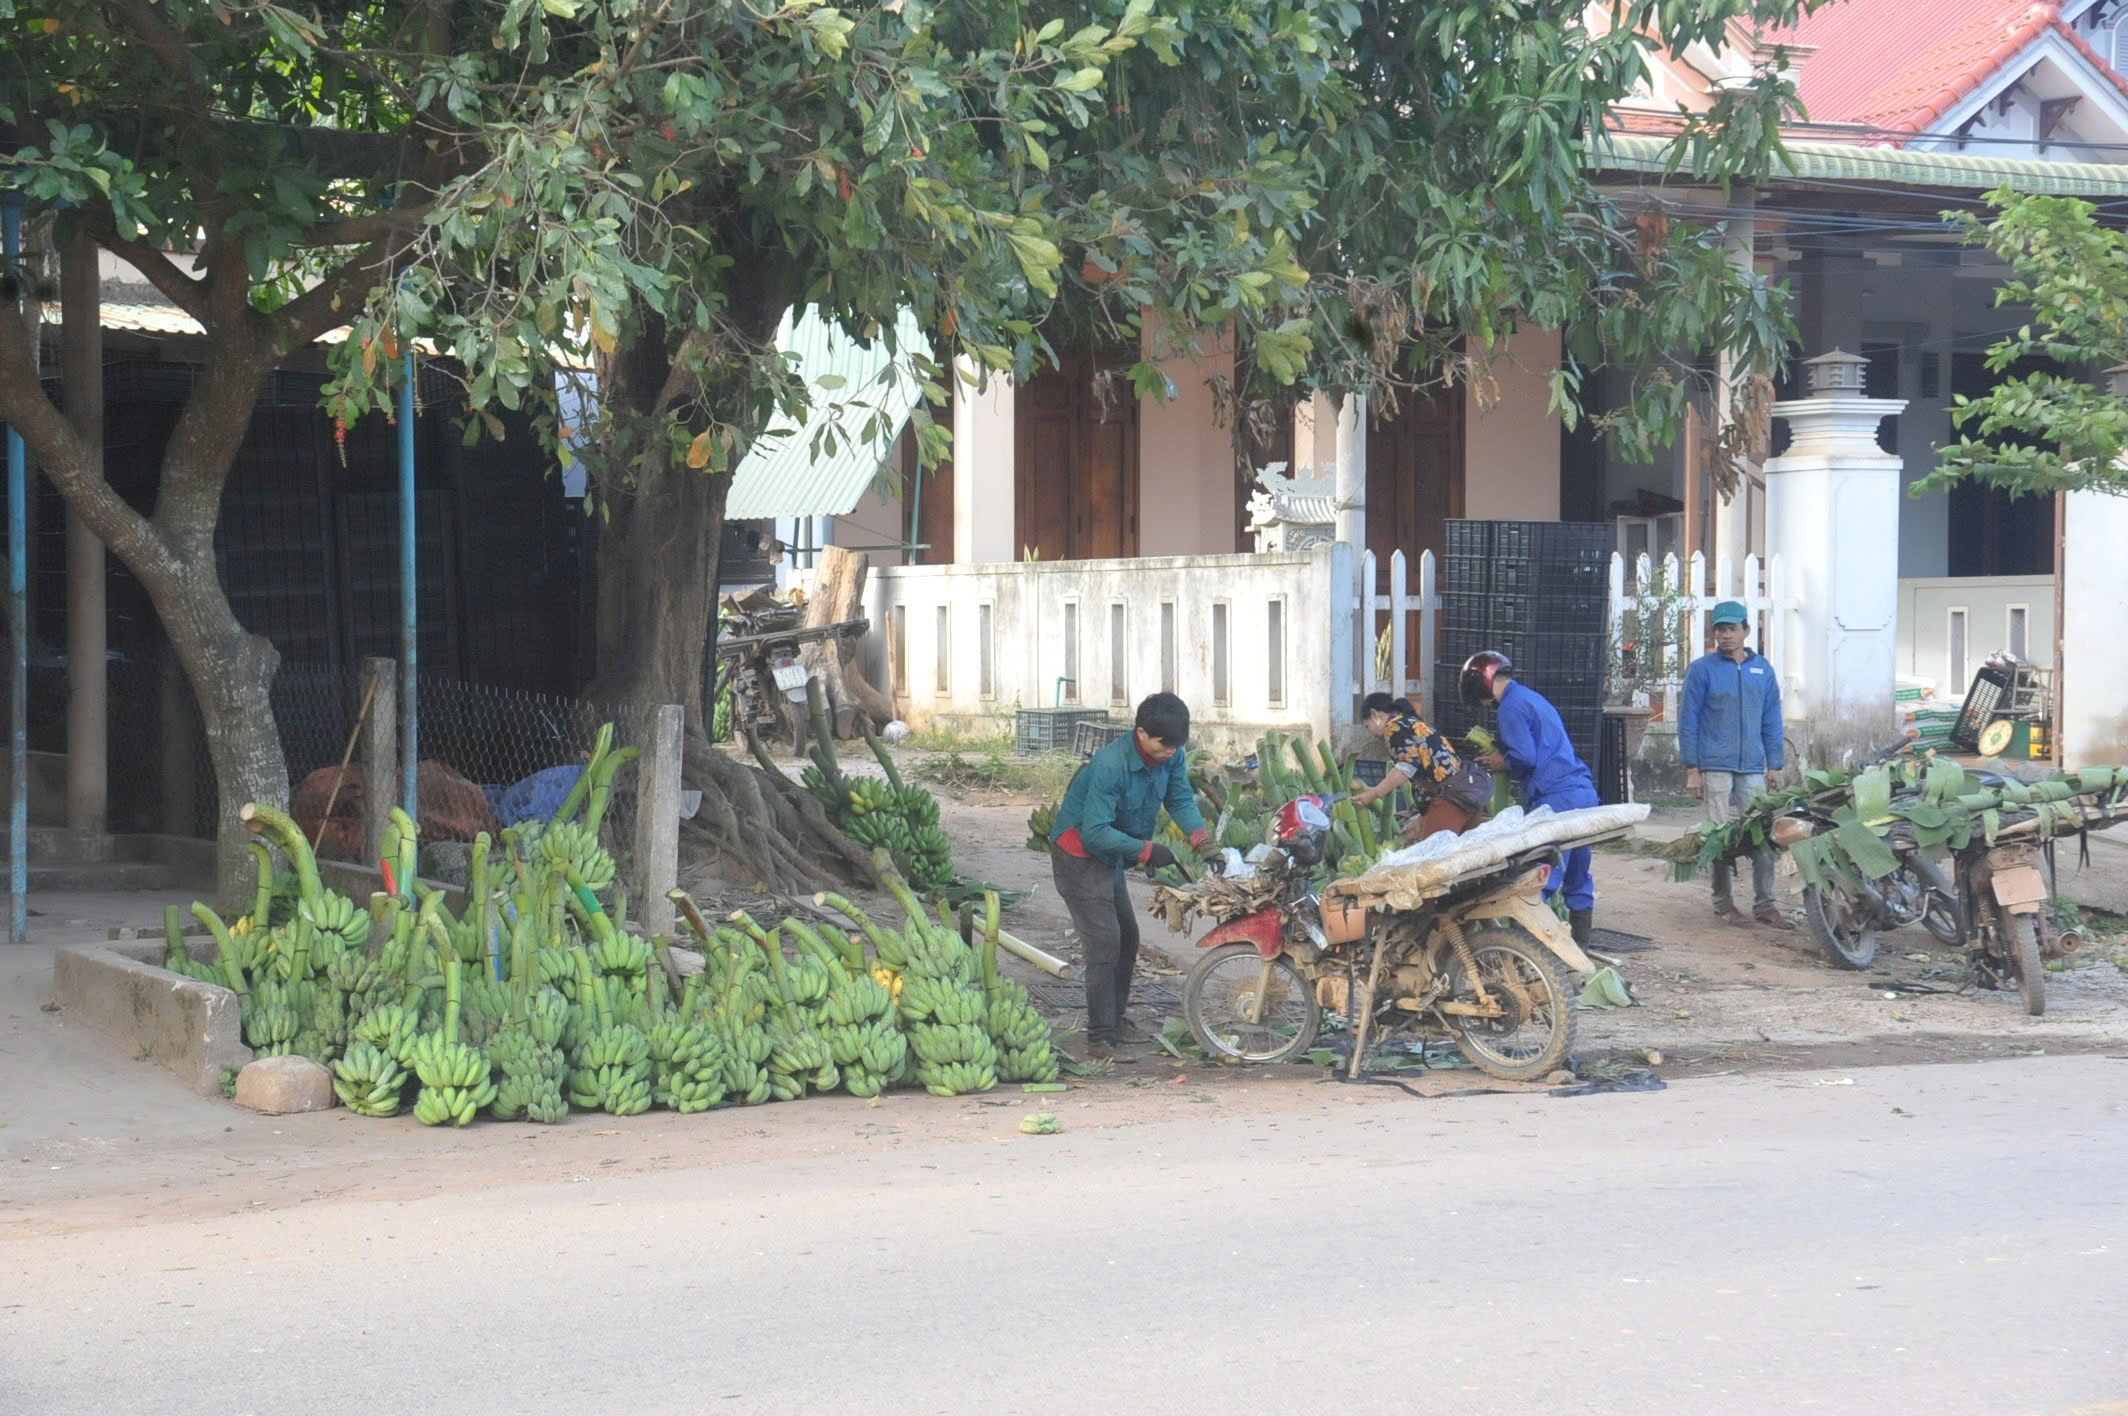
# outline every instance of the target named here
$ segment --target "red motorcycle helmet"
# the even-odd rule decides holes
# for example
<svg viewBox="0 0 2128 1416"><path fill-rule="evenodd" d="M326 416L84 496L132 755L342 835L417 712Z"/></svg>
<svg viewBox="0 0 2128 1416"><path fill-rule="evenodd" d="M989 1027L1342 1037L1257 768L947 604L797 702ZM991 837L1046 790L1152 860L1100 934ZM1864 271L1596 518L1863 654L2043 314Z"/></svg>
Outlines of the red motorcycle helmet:
<svg viewBox="0 0 2128 1416"><path fill-rule="evenodd" d="M1512 662L1499 651L1486 650L1472 655L1465 663L1460 674L1460 694L1465 703L1472 706L1490 705L1494 700L1495 680L1501 673L1512 673Z"/></svg>

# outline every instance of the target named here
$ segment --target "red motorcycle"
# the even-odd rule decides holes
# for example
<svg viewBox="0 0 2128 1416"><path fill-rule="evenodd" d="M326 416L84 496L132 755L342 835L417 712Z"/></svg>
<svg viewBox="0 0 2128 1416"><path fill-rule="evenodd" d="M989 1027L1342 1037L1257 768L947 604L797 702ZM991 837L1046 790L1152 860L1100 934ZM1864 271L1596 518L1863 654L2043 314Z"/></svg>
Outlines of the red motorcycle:
<svg viewBox="0 0 2128 1416"><path fill-rule="evenodd" d="M1424 1026L1445 1031L1465 1057L1489 1075L1514 1082L1540 1079L1567 1062L1575 1024L1566 972L1592 973L1596 968L1543 899L1544 888L1576 842L1533 849L1460 881L1412 911L1366 910L1342 904L1336 882L1324 896L1312 883L1331 831L1329 809L1337 799L1305 794L1280 809L1267 832L1267 847L1246 877L1211 876L1177 896L1167 913L1172 928L1193 912L1218 922L1197 946L1206 951L1184 981L1183 1014L1197 1042L1216 1058L1264 1064L1291 1061L1313 1046L1325 1007L1342 1013L1355 1034L1354 1070L1371 1034Z"/></svg>

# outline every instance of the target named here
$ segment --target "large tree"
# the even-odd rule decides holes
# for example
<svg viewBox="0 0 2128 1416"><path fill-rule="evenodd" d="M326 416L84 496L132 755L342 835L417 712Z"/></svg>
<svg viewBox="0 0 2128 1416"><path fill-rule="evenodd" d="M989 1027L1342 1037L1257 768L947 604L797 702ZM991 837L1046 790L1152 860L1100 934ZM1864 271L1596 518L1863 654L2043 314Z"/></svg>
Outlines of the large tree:
<svg viewBox="0 0 2128 1416"><path fill-rule="evenodd" d="M225 482L268 377L290 353L346 321L420 228L435 189L457 172L474 132L413 95L408 80L460 45L451 4L382 2L336 9L329 24L269 5L200 0L1 0L0 188L50 215L56 245L85 240L125 260L204 329L200 369L158 465L152 511L138 512L104 479L102 463L42 386L32 323L0 318L0 419L20 433L69 508L134 574L154 604L203 714L221 802L222 889L233 890L244 861L236 810L248 800L286 801L290 784L267 694L279 661L272 644L240 624L218 579L213 543ZM483 53L467 43L466 81L481 82Z"/></svg>
<svg viewBox="0 0 2128 1416"><path fill-rule="evenodd" d="M1027 376L1064 333L1136 337L1150 317L1171 341L1233 337L1253 378L1227 405L1297 385L1394 393L1469 372L1470 348L1523 319L1583 333L1554 390L1570 414L1588 363L1606 358L1651 374L1616 425L1630 441L1674 427L1691 356L1720 347L1767 364L1781 334L1778 299L1722 262L1707 233L1624 218L1592 186L1580 145L1641 77L1644 50L1721 40L1729 23L1789 19L1793 0L1621 0L1595 29L1574 0L1427 5L1295 0L1072 0L1035 9L978 3L758 7L705 0L430 0L337 11L330 23L273 5L217 0L51 0L22 14L31 42L10 50L18 150L0 178L69 210L207 324L210 367L166 462L153 518L118 506L35 384L24 341L0 339L0 411L28 434L63 490L155 595L207 712L224 804L286 792L265 699L273 655L231 617L211 570L213 508L258 385L277 351L351 319L330 403L345 420L389 406L396 351L418 336L439 342L462 368L475 432L495 407L526 408L591 466L602 533L599 696L701 705L701 660L728 471L777 415L801 412L807 394L772 345L785 310L811 304L855 335L894 340L900 310L917 319L916 373L933 408L969 369ZM689 760L722 844L763 878L795 884L816 856L852 856L787 785L743 771L696 741ZM1762 165L1785 91L1770 73L1689 124L1678 151L1716 178ZM593 350L601 379L591 426L563 429L550 366L555 350ZM1139 392L1166 391L1156 357L1130 371ZM162 253L196 252L196 278ZM919 410L928 455L944 437ZM859 423L870 393L845 391Z"/></svg>

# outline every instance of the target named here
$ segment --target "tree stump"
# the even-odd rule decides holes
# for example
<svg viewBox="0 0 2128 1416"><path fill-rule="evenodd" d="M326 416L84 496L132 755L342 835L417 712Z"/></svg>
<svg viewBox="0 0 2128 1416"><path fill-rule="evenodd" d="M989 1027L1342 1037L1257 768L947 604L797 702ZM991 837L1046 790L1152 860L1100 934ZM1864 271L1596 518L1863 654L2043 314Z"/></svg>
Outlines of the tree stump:
<svg viewBox="0 0 2128 1416"><path fill-rule="evenodd" d="M822 682L837 738L849 739L860 736L858 718L870 718L875 729L896 717L893 701L870 685L854 662L847 662L848 642L834 639L804 646L800 657L810 672ZM863 617L863 593L868 556L831 545L819 550L815 579L801 622L804 628L822 628Z"/></svg>

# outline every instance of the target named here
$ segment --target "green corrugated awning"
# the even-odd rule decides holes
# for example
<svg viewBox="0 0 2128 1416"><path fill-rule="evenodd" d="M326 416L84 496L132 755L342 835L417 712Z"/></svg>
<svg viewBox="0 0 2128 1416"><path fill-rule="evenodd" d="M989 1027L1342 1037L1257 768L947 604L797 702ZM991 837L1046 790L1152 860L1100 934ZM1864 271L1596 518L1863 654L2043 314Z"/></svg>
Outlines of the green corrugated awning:
<svg viewBox="0 0 2128 1416"><path fill-rule="evenodd" d="M2094 198L2128 197L2128 164L2072 163L1959 152L1919 151L1890 147L1788 141L1785 164L1777 157L1767 182L1778 185L1784 178L1979 192L2006 185L2032 194ZM1608 134L1589 140L1590 165L1599 172L1663 173L1671 139L1644 134ZM1687 167L1674 175L1689 181L1694 174Z"/></svg>
<svg viewBox="0 0 2128 1416"><path fill-rule="evenodd" d="M787 314L778 336L778 348L798 354L800 373L811 389L811 410L803 427L778 419L734 471L725 515L733 519L844 515L851 511L880 473L921 394L906 351L921 347L922 331L912 311L903 311L896 325L901 355L892 354L883 340L867 346L851 339L809 307L795 317Z"/></svg>

